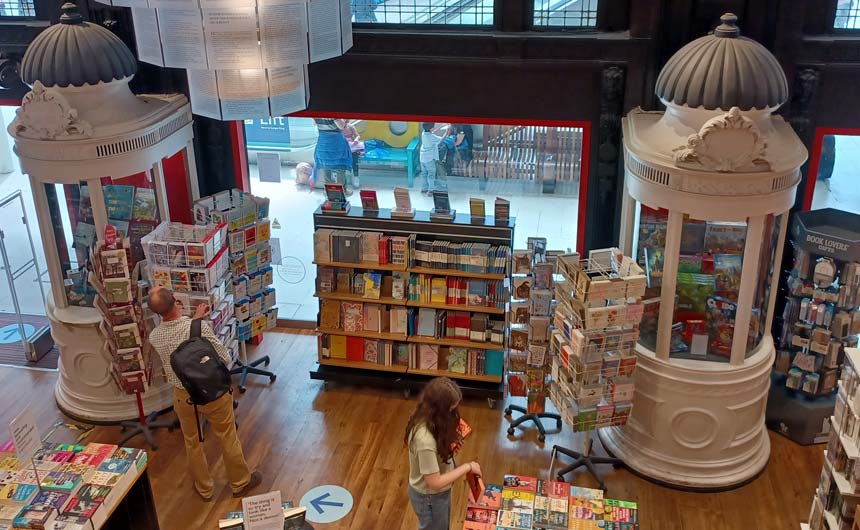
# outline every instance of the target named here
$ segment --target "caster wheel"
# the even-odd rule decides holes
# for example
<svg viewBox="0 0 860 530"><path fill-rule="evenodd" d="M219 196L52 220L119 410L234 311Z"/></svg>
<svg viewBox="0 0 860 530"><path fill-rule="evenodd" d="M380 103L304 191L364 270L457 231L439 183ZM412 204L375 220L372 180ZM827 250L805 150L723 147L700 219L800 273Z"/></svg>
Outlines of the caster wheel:
<svg viewBox="0 0 860 530"><path fill-rule="evenodd" d="M558 475L557 473L557 481L562 482L566 481L565 480L563 475L559 473Z"/></svg>
<svg viewBox="0 0 860 530"><path fill-rule="evenodd" d="M409 399L411 396L411 391L408 389L404 389L403 392L404 398Z"/></svg>
<svg viewBox="0 0 860 530"><path fill-rule="evenodd" d="M270 360L268 356L266 356L264 362L264 366L268 367L270 363Z"/></svg>
<svg viewBox="0 0 860 530"><path fill-rule="evenodd" d="M152 446L152 450L155 451L159 450L158 449L158 447L156 446Z"/></svg>
<svg viewBox="0 0 860 530"><path fill-rule="evenodd" d="M624 467L622 463L613 463L612 465L613 469L620 469Z"/></svg>
<svg viewBox="0 0 860 530"><path fill-rule="evenodd" d="M126 428L125 426L121 426L121 432L124 432L122 433L126 432Z"/></svg>
<svg viewBox="0 0 860 530"><path fill-rule="evenodd" d="M540 435L539 434L538 439L541 443L545 442L545 437L544 435Z"/></svg>
<svg viewBox="0 0 860 530"><path fill-rule="evenodd" d="M515 434L515 430L513 428L509 428L507 432L509 436L513 436Z"/></svg>
<svg viewBox="0 0 860 530"><path fill-rule="evenodd" d="M239 389L240 393L243 393L243 395L246 391L247 390L246 387L240 386Z"/></svg>
<svg viewBox="0 0 860 530"><path fill-rule="evenodd" d="M270 378L270 383L274 383L276 381L277 375L272 375Z"/></svg>
<svg viewBox="0 0 860 530"><path fill-rule="evenodd" d="M495 407L496 402L497 401L492 398L488 398L487 400L488 406L491 410L492 409Z"/></svg>
<svg viewBox="0 0 860 530"><path fill-rule="evenodd" d="M510 407L509 407L504 410L504 414L507 416L510 416L512 413L512 411Z"/></svg>

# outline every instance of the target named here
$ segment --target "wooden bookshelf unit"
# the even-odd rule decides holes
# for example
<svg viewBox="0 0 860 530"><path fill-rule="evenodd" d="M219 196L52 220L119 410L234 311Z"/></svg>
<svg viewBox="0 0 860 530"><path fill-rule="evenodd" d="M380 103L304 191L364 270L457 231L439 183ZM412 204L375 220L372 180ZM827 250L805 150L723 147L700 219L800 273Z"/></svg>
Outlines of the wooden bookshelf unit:
<svg viewBox="0 0 860 530"><path fill-rule="evenodd" d="M503 396L507 345L483 340L468 340L454 336L483 339L507 337L507 296L515 219L497 227L492 216L475 223L468 214L458 216L451 222L430 221L429 212L416 211L413 219L392 218L386 209L366 216L360 207L352 207L347 215L327 215L319 209L314 214L315 264L317 268L316 296L320 301L318 320L318 366L309 373L312 379L399 388L407 395L435 377L446 376L456 380L466 395L488 398L491 405ZM346 332L344 328L362 330Z"/></svg>

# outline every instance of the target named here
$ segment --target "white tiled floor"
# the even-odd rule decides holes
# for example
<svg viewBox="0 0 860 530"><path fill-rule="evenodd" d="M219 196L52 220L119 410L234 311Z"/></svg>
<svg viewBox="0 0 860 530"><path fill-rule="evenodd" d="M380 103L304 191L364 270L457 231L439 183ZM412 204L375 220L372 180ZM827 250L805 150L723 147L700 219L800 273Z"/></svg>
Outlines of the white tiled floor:
<svg viewBox="0 0 860 530"><path fill-rule="evenodd" d="M312 245L313 213L324 200L324 193L319 190L310 193L307 187L296 187L294 180L294 169L283 166L281 172L283 181L276 183L259 181L256 165L251 165L251 192L271 199L270 215L273 221L272 237L277 239L280 249L281 265L275 265L275 282L280 318L315 321L319 303L313 298L315 274ZM470 197L484 198L489 214L498 195L511 201L511 215L516 217L515 246L525 248L527 237L534 236L547 237L549 249L574 249L576 244L578 201L577 196L541 194L539 187L528 181L490 181L486 190L479 190L478 179L450 178L448 184L452 208L468 213ZM361 177L362 189L377 189L380 208L394 207L393 186L406 186L406 177L393 173L367 175L363 169ZM432 198L420 194L420 184L416 178L411 194L412 206L420 211L432 209ZM353 205L361 206L357 193L350 198ZM567 185L565 191L575 191L576 185Z"/></svg>

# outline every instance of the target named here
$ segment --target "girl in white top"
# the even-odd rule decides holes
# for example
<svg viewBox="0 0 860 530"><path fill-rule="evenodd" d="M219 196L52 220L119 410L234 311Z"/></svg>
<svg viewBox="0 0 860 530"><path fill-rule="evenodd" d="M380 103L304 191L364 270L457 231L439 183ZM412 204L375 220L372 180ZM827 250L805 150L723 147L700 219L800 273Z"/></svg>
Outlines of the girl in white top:
<svg viewBox="0 0 860 530"><path fill-rule="evenodd" d="M471 462L454 467L453 456L454 446L462 441L459 431L460 419L458 407L463 395L457 385L450 378L440 377L429 382L422 392L417 406L408 423L404 439L409 448L410 469L409 484L409 494L411 502L419 521L419 530L448 530L450 519L450 500L452 484L470 471L480 476L481 470L477 462Z"/></svg>

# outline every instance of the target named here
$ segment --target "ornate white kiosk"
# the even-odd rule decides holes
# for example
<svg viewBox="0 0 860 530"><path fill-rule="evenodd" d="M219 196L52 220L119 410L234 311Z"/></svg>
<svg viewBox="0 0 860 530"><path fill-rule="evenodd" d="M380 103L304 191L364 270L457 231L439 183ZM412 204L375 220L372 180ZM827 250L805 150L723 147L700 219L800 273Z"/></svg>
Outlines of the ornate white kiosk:
<svg viewBox="0 0 860 530"><path fill-rule="evenodd" d="M92 294L86 287L86 260L94 237L103 238L105 226L110 223L126 233L139 252L139 239L160 221L169 221L169 206L162 161L182 151L186 163L185 182L175 183L197 199L192 140L192 118L189 104L183 95L135 96L127 86L137 70L137 62L127 46L104 27L83 21L74 4L66 3L59 23L42 32L31 44L22 60L22 79L32 87L8 130L15 141L15 149L23 170L30 178L52 290L46 305L53 336L60 352L60 374L54 395L59 406L68 416L94 422L111 422L139 417L134 396L120 392L111 375L111 358L100 330L101 316L92 306ZM159 374L143 397L147 413L171 407L172 389Z"/></svg>
<svg viewBox="0 0 860 530"><path fill-rule="evenodd" d="M636 472L660 482L692 489L720 489L738 485L755 477L765 466L771 449L763 420L775 347L769 333L780 271L773 258L782 254L788 215L808 152L784 119L771 114L789 98L785 74L773 55L756 42L740 36L735 15L727 14L713 34L693 41L676 53L661 71L655 88L667 112L632 111L624 121L626 188L621 245L645 267L649 280L649 296L639 345L634 406L628 425L599 431L603 444Z"/></svg>

